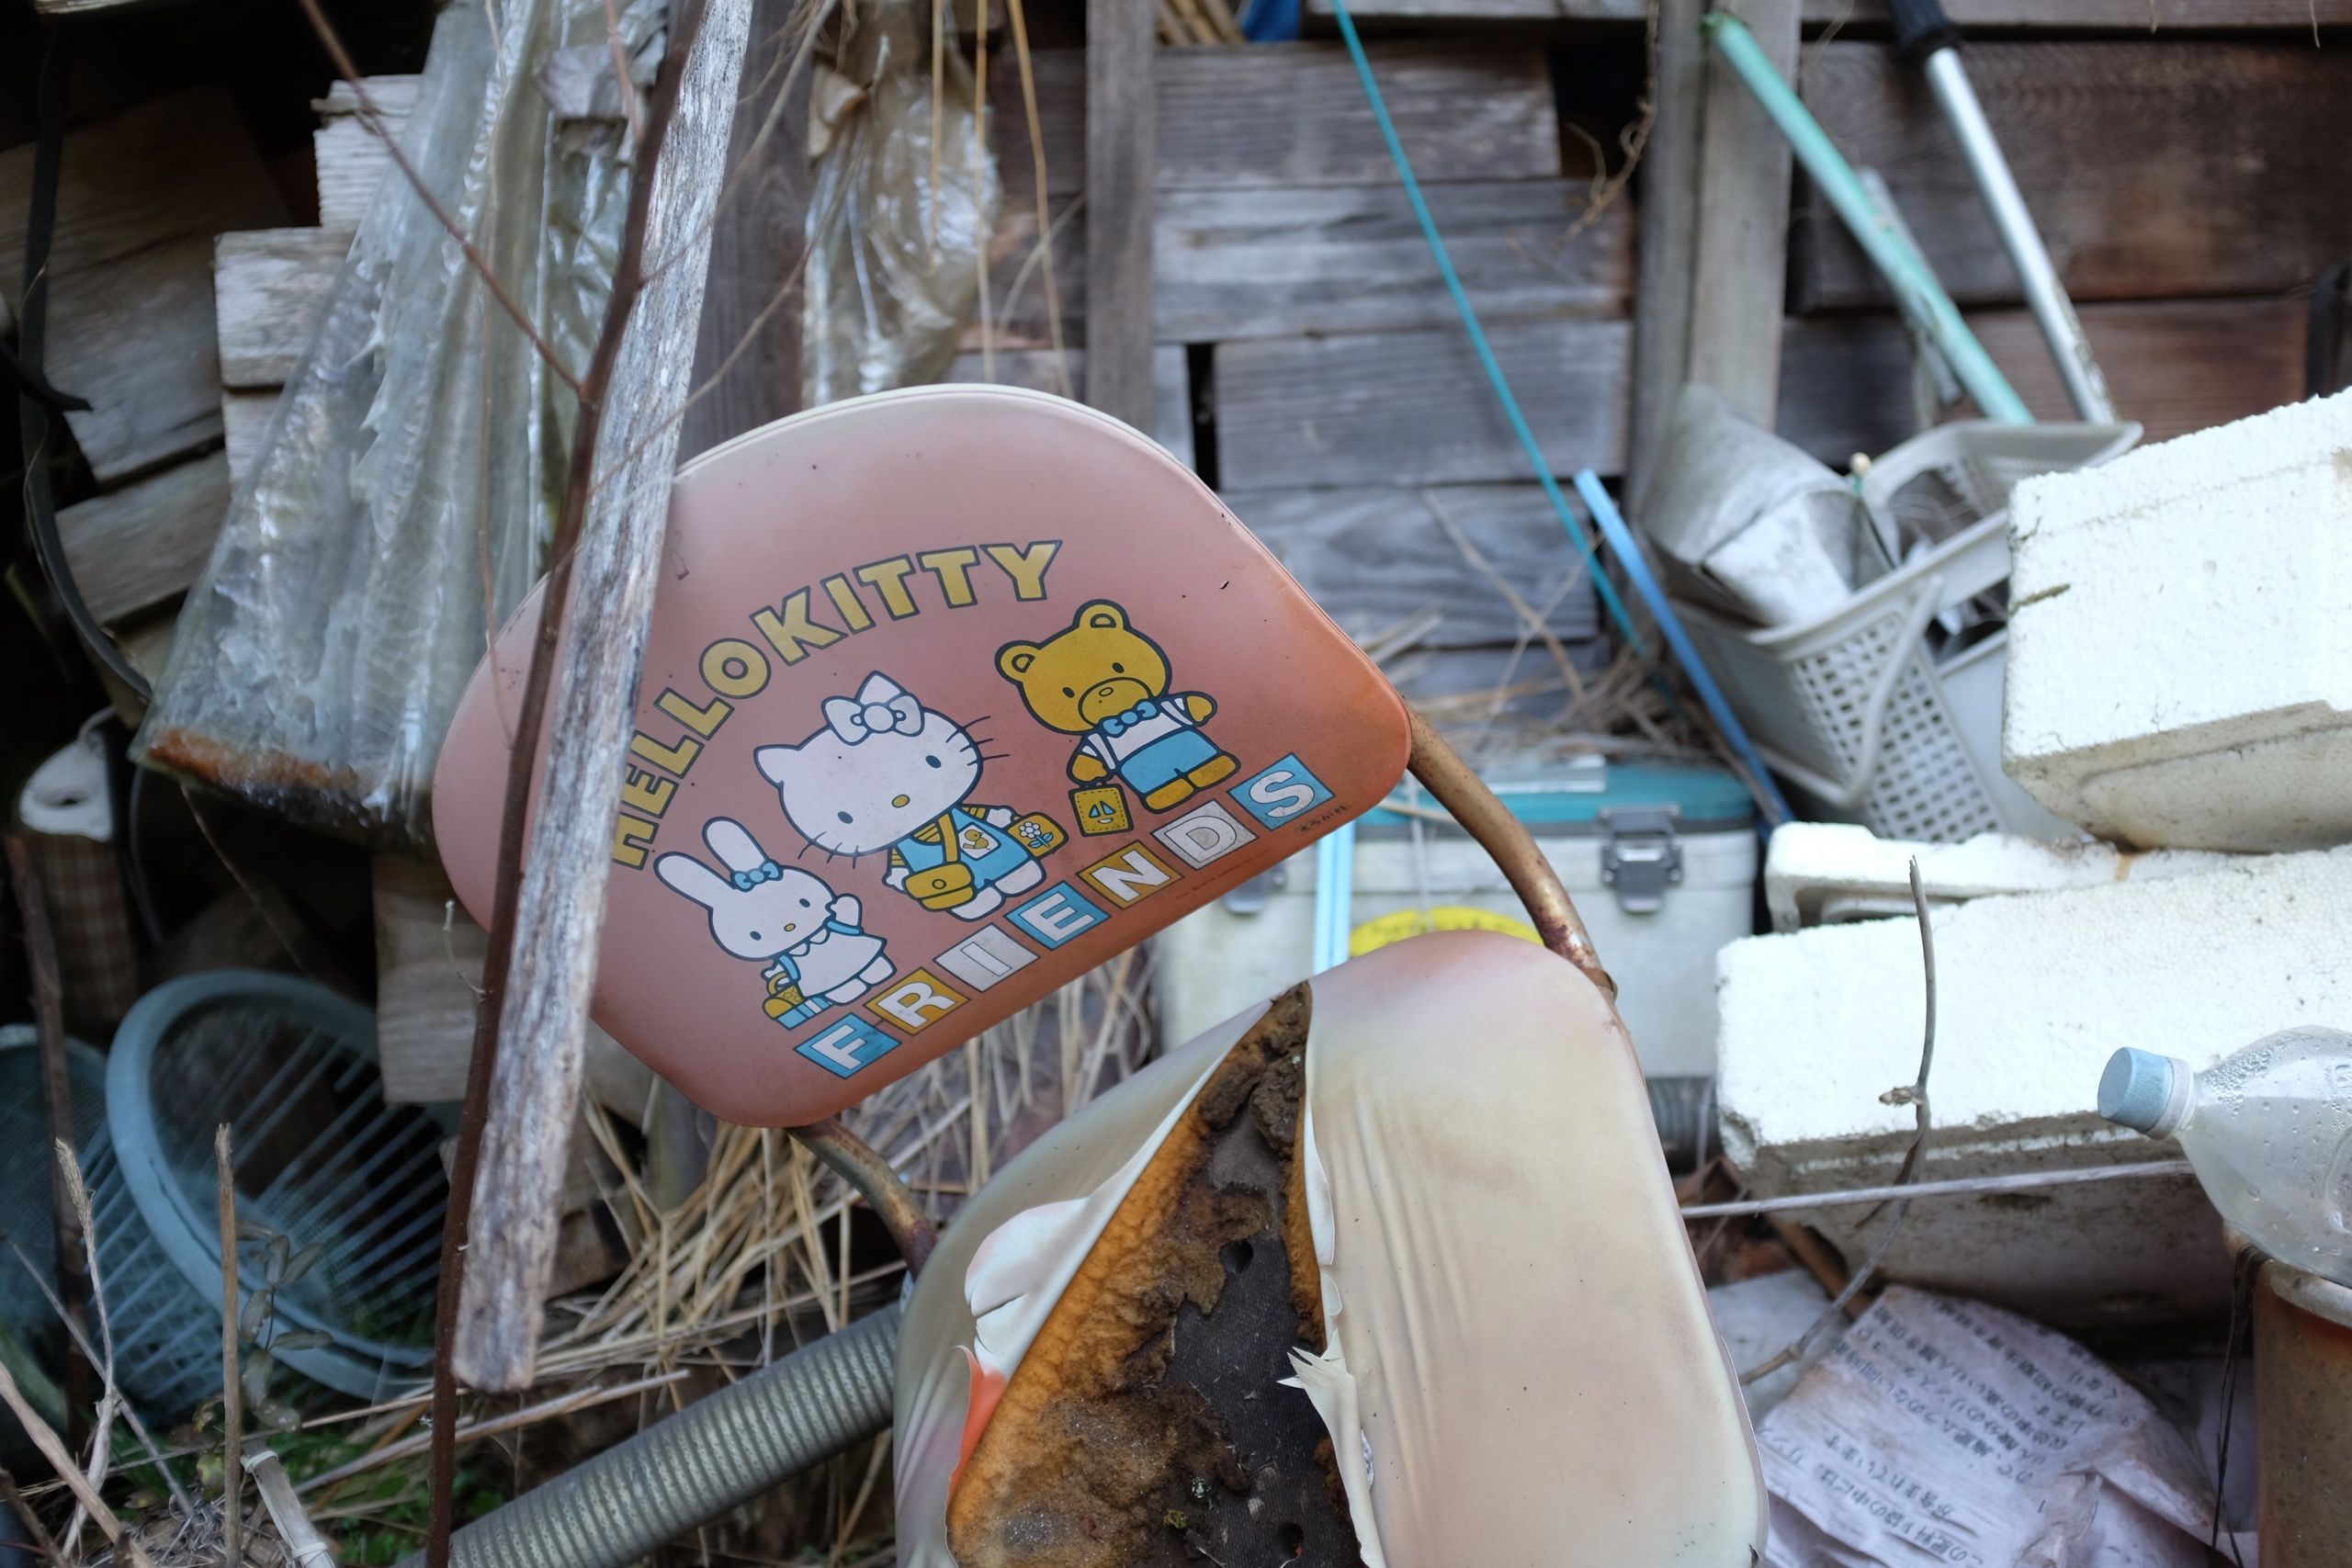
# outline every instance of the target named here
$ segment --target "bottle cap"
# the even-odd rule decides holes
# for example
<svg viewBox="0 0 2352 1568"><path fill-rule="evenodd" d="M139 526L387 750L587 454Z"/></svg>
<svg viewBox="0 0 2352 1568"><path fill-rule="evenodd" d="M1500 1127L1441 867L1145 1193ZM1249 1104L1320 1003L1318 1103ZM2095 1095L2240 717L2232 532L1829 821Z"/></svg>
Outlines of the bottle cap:
<svg viewBox="0 0 2352 1568"><path fill-rule="evenodd" d="M2116 1050L2104 1070L2098 1087L2098 1102L2100 1114L2112 1122L2154 1136L2167 1136L2185 1112L2189 1072L2186 1064L2152 1052L2128 1047Z"/></svg>

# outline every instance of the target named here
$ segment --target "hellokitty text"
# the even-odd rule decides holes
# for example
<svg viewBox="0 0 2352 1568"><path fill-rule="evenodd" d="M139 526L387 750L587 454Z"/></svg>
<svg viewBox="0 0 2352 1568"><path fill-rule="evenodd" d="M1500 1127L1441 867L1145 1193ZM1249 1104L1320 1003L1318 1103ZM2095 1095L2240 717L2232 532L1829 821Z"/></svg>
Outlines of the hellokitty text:
<svg viewBox="0 0 2352 1568"><path fill-rule="evenodd" d="M887 557L793 588L749 612L741 634L718 637L703 648L695 671L701 678L663 686L652 703L660 719L645 722L632 734L624 773L611 858L623 867L643 868L662 818L712 739L743 702L766 691L776 672L849 638L932 614L982 610L991 604L1029 604L1046 599L1047 573L1063 548L1059 539L1021 543L976 543Z"/></svg>

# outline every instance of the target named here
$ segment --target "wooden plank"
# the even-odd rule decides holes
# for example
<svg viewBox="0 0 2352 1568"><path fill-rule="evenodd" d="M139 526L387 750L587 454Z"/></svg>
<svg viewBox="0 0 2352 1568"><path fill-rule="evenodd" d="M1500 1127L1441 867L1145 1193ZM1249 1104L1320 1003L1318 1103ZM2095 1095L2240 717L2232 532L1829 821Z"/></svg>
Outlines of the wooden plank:
<svg viewBox="0 0 2352 1568"><path fill-rule="evenodd" d="M438 866L382 855L373 862L373 903L377 961L377 1032L385 1100L397 1103L445 1103L462 1100L474 1032L476 996L486 950L486 932L453 900L454 895ZM593 1023L587 1033L584 1088L589 1096L633 1126L642 1116L653 1081L653 1072Z"/></svg>
<svg viewBox="0 0 2352 1568"><path fill-rule="evenodd" d="M353 235L347 230L290 228L221 234L214 244L212 263L220 386L239 389L276 389L291 378L338 277Z"/></svg>
<svg viewBox="0 0 2352 1568"><path fill-rule="evenodd" d="M1153 407L1151 367L1152 321L1143 303L1152 299L1154 195L1158 114L1153 72L1159 51L1150 0L1087 0L1086 272L1086 296L1109 305L1090 326L1084 386L1089 404L1138 427L1149 427Z"/></svg>
<svg viewBox="0 0 2352 1568"><path fill-rule="evenodd" d="M2078 312L2123 417L2143 422L2147 442L2161 441L2301 400L2306 306L2296 299L2094 304ZM1855 452L1881 453L1913 433L1909 338L1894 317L1793 319L1785 340L1781 434L1841 469ZM2028 312L2016 310L1972 313L1971 325L2038 417L2074 418L2043 341Z"/></svg>
<svg viewBox="0 0 2352 1568"><path fill-rule="evenodd" d="M1489 389L1476 355L1460 329L1320 338L1261 340L1216 345L1214 361L1221 485L1235 491L1305 486L1507 481L1530 478L1527 460ZM1495 352L1555 475L1589 466L1612 476L1623 468L1631 332L1625 321L1574 321L1507 324L1490 333Z"/></svg>
<svg viewBox="0 0 2352 1568"><path fill-rule="evenodd" d="M1184 348L1173 345L1159 345L1152 351L1153 419L1146 432L1189 468L1194 465L1189 374ZM1064 388L1049 350L1015 350L994 355L992 378L983 355L974 350L957 354L940 380L944 382L991 383L1059 393ZM1075 348L1067 352L1067 374L1072 385L1083 385L1086 351Z"/></svg>
<svg viewBox="0 0 2352 1568"><path fill-rule="evenodd" d="M1779 371L1781 323L1785 283L1792 157L1784 139L1726 62L1712 52L1707 64L1699 179L1699 225L1692 288L1689 379L1714 388L1736 408L1767 427L1772 423ZM1784 77L1792 75L1798 43L1797 0L1737 0L1725 7L1747 21L1763 50Z"/></svg>
<svg viewBox="0 0 2352 1568"><path fill-rule="evenodd" d="M1384 185L1396 177L1347 51L1337 42L1301 42L1234 48L1163 47L1156 59L1159 131L1154 179L1159 189ZM1373 42L1367 50L1401 140L1423 182L1558 177L1563 172L1548 65L1541 50L1489 42L1416 39ZM1057 199L1085 188L1085 64L1080 51L1039 50L1033 54L1048 167L1048 191ZM1034 205L1027 123L1012 60L991 55L989 96L994 147L1004 186L1004 211L1025 211Z"/></svg>
<svg viewBox="0 0 2352 1568"><path fill-rule="evenodd" d="M279 397L277 388L246 391L224 390L218 396L225 457L232 493L247 482Z"/></svg>
<svg viewBox="0 0 2352 1568"><path fill-rule="evenodd" d="M591 457L597 475L571 570L574 615L560 625L548 705L540 793L567 806L535 823L522 876L509 983L503 987L497 1027L503 1041L483 1116L476 1208L468 1243L455 1360L458 1374L479 1388L518 1391L532 1382L555 1246L554 1202L582 1075L582 1042L604 914L603 883L653 594L678 441L677 417L689 394L709 257L710 228L724 175L751 17L751 0L712 0L681 63L674 118L660 156L649 168L643 254L655 259L619 344Z"/></svg>
<svg viewBox="0 0 2352 1568"><path fill-rule="evenodd" d="M225 89L208 85L159 97L105 120L72 129L64 141L51 266L55 281L51 297L51 343L56 341L58 310L71 293L70 281L83 268L130 255L165 239L285 222L286 210ZM34 148L29 143L0 152L0 276L12 297L22 284L24 240Z"/></svg>
<svg viewBox="0 0 2352 1568"><path fill-rule="evenodd" d="M1650 457L1664 440L1676 400L1688 374L1699 217L1698 175L1707 68L1707 45L1697 31L1705 0L1658 0L1658 30L1653 53L1651 96L1656 109L1639 174L1639 288L1636 299L1627 492L1634 515L1649 475Z"/></svg>
<svg viewBox="0 0 2352 1568"><path fill-rule="evenodd" d="M390 157L359 111L358 96L347 83L337 81L325 97L313 104L323 118L313 137L321 227L355 230L366 212L385 173L392 168ZM365 78L369 98L388 130L398 137L415 104L422 77L412 75L382 75Z"/></svg>
<svg viewBox="0 0 2352 1568"><path fill-rule="evenodd" d="M1539 485L1530 483L1412 489L1377 487L1225 492L1226 502L1344 630L1361 640L1431 609L1442 617L1424 646L1455 648L1510 642L1521 633L1521 618L1489 581L1476 570L1430 510L1430 496L1494 569L1533 607L1553 606L1544 623L1564 642L1590 638L1598 630L1596 602L1588 576Z"/></svg>
<svg viewBox="0 0 2352 1568"><path fill-rule="evenodd" d="M209 558L229 502L228 464L224 453L215 451L60 511L56 521L80 592L98 620L107 623L178 596L198 579Z"/></svg>
<svg viewBox="0 0 2352 1568"><path fill-rule="evenodd" d="M1302 42L1239 48L1175 48L1159 51L1159 109L1165 130L1157 178L1161 188L1381 184L1396 177L1376 123L1349 53L1338 43ZM1369 57L1400 140L1422 181L1555 177L1563 173L1548 62L1540 49L1416 40L1368 46Z"/></svg>
<svg viewBox="0 0 2352 1568"><path fill-rule="evenodd" d="M781 106L774 98L796 51L791 0L756 0L728 161L735 187L718 210L711 238L711 263L695 355L695 400L684 415L679 441L682 462L735 436L795 412L801 407L802 293L797 280L812 175L807 154L808 72Z"/></svg>
<svg viewBox="0 0 2352 1568"><path fill-rule="evenodd" d="M2312 48L2309 35L2272 41L2154 40L1970 44L1965 64L2069 292L2079 300L2261 294L2299 287L2352 251L2352 204L2343 200L2339 130L2352 96L2352 53ZM2014 302L2020 298L2015 275L1946 123L1921 83L1881 44L1834 42L1807 53L1804 96L1838 144L1878 167L1946 288L1962 304ZM1815 198L1797 227L1796 299L1804 310L1889 303L1892 298L1841 224Z"/></svg>
<svg viewBox="0 0 2352 1568"><path fill-rule="evenodd" d="M93 407L65 415L75 442L100 484L112 485L220 439L219 378L209 237L190 234L61 276L50 297L47 370L52 383L89 400Z"/></svg>
<svg viewBox="0 0 2352 1568"><path fill-rule="evenodd" d="M1438 327L1455 324L1456 314L1402 190L1391 178L1374 186L1171 191L1161 194L1155 260L1155 322L1161 342L1219 342L1241 338ZM1633 297L1632 216L1627 202L1614 203L1568 245L1558 243L1589 199L1587 184L1564 180L1516 180L1431 185L1426 194L1457 273L1486 323L1569 316L1620 317L1629 312Z"/></svg>

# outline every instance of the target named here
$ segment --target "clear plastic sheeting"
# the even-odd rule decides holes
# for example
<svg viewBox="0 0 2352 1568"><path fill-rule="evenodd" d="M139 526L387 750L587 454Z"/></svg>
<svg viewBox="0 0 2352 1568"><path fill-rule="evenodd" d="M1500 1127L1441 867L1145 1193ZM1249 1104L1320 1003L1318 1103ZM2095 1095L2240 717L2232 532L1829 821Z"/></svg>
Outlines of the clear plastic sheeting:
<svg viewBox="0 0 2352 1568"><path fill-rule="evenodd" d="M940 63L943 100L934 109L932 62L922 40L929 13L906 0L882 0L882 4L843 8L832 61L820 66L811 95L810 149L816 166L809 205L804 308L804 407L935 380L944 373L964 328L978 306L983 247L994 231L1001 189L976 104L972 74L952 49Z"/></svg>
<svg viewBox="0 0 2352 1568"><path fill-rule="evenodd" d="M215 784L295 820L392 848L421 849L430 831L424 799L446 724L494 627L538 577L560 502L577 401L398 171L386 174L198 588L187 598L165 671L135 746L139 761ZM479 0L461 0L442 13L402 147L408 159L564 367L584 367L601 326L625 215L629 171L626 126L619 119L566 120L549 105L563 67L613 56L604 0L508 0L489 16ZM663 43L662 0L633 0L617 13L632 76L649 80Z"/></svg>

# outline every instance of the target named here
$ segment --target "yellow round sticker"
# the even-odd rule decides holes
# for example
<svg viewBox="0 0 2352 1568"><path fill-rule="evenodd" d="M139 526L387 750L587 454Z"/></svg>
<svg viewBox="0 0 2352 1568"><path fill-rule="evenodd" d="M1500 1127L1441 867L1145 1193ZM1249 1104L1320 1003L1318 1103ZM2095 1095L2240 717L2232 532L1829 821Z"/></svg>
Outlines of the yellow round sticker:
<svg viewBox="0 0 2352 1568"><path fill-rule="evenodd" d="M1350 956L1358 957L1395 942L1430 931L1477 931L1498 932L1541 945L1537 931L1522 920L1493 910L1465 906L1442 906L1433 908L1400 909L1374 919L1353 928L1350 937Z"/></svg>

